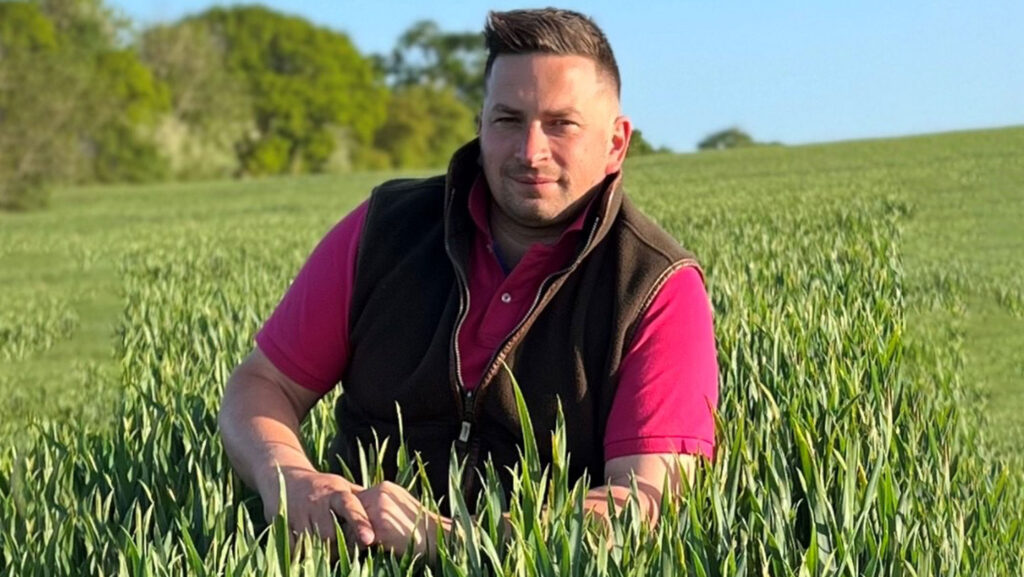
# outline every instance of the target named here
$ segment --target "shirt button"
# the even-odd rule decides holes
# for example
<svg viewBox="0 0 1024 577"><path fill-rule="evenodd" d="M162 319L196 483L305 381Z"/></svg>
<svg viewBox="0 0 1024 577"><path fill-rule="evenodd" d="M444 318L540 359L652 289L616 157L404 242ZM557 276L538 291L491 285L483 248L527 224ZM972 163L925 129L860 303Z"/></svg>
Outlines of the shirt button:
<svg viewBox="0 0 1024 577"><path fill-rule="evenodd" d="M510 294L506 292L502 294L500 298L503 303L507 304L511 302L512 298Z"/></svg>

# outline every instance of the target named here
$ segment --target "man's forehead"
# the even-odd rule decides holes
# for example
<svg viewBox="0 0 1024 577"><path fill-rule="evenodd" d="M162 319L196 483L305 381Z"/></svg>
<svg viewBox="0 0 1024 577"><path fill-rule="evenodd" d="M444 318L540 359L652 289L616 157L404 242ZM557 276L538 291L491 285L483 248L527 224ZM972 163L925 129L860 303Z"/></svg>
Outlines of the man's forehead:
<svg viewBox="0 0 1024 577"><path fill-rule="evenodd" d="M544 92L546 97L561 100L558 96L563 96L567 102L553 105L559 108L584 108L587 102L575 102L579 97L592 98L599 92L615 92L610 83L610 75L602 73L595 61L585 56L541 53L500 55L496 58L485 85L490 103L514 107L514 100L537 97L537 92Z"/></svg>
<svg viewBox="0 0 1024 577"><path fill-rule="evenodd" d="M508 54L499 55L494 61L489 74L489 81L509 75L522 75L541 74L551 76L571 76L581 79L592 79L596 82L601 81L601 75L597 64L593 59L579 55L567 55L544 53Z"/></svg>

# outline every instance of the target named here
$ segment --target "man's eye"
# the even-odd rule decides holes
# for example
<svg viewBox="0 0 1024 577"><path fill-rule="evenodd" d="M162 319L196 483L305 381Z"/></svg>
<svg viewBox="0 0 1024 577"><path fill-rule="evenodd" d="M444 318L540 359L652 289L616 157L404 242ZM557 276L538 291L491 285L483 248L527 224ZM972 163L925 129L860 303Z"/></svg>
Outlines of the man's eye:
<svg viewBox="0 0 1024 577"><path fill-rule="evenodd" d="M554 120L553 125L564 128L569 127L574 127L579 125L575 121L564 119Z"/></svg>
<svg viewBox="0 0 1024 577"><path fill-rule="evenodd" d="M518 121L518 119L514 117L497 117L492 121L496 124L505 124L514 123Z"/></svg>

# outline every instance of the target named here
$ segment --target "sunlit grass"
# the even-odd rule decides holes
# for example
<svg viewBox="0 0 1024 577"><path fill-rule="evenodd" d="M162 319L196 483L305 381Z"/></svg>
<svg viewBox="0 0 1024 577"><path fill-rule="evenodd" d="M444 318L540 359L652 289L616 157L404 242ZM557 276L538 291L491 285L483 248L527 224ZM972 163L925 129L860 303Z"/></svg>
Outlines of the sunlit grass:
<svg viewBox="0 0 1024 577"><path fill-rule="evenodd" d="M655 157L632 164L629 185L637 202L704 261L714 310L721 372L716 459L700 468L692 489L663 501L659 525L647 528L635 504L613 521L614 547L608 549L602 527L581 511L585 484L567 479L565 431L537 432L527 423L514 492L506 503L493 467L484 470L485 490L473 508L454 491L432 496L425 489L417 460L396 438L364 451L365 478L380 478L382 461L396 459L400 478L430 509L454 514L458 529L444 541L436 564L376 551L354 555L305 540L293 551L283 517L267 526L258 499L232 474L216 434L217 402L230 370L252 349L252 337L317 239L364 195L379 175L366 175L347 183L329 178L303 180L285 194L269 183L145 189L145 203L122 189L68 192L82 197L73 210L0 221L8 259L29 250L115 267L119 308L112 322L112 370L89 377L123 395L107 428L58 417L37 423L24 446L0 449L0 574L265 575L403 575L420 570L447 575L811 575L1018 574L1024 563L1023 501L1019 463L994 450L983 420L985 390L971 378L971 298L983 298L1000 314L1019 315L1021 280L1006 269L985 267L923 242L927 182L999 182L1018 165L1002 152L1024 135L1020 130L901 141L686 157ZM38 313L9 312L15 326L43 326L75 308L76 286L57 283L36 302L54 304ZM333 432L330 404L338 393L316 407L302 430L307 449L321 466ZM20 364L43 358L75 329L55 331L51 346L17 336ZM47 246L36 231L63 219L78 240ZM534 444L554 443L555 462L542 468ZM498 517L508 511L512 536L503 540ZM125 201L123 229L114 216L117 198ZM47 416L45 405L15 417ZM453 487L464 472L451 461Z"/></svg>

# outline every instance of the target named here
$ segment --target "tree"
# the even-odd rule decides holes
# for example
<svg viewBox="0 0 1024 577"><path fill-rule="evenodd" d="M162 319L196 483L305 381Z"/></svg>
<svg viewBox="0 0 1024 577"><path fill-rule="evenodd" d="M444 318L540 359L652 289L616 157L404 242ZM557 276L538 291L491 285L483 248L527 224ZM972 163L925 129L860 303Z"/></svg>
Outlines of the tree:
<svg viewBox="0 0 1024 577"><path fill-rule="evenodd" d="M91 79L90 62L60 36L60 31L36 4L21 2L1 2L0 7L0 209L25 209L46 204L48 186L55 182L75 180L83 166L79 136L97 125L92 111L97 102L95 86Z"/></svg>
<svg viewBox="0 0 1024 577"><path fill-rule="evenodd" d="M215 44L223 46L226 69L244 80L251 98L254 132L236 146L242 174L268 174L323 170L339 145L339 131L355 146L370 146L375 130L385 121L386 89L378 82L371 61L362 57L345 35L314 25L300 18L281 15L261 7L240 7L227 9L215 8L189 20L205 24L213 36Z"/></svg>
<svg viewBox="0 0 1024 577"><path fill-rule="evenodd" d="M169 92L166 85L158 80L131 49L102 52L97 58L95 79L106 98L113 108L91 137L95 147L93 162L94 178L102 182L139 182L163 179L168 175L168 162L160 153L154 141L153 130L161 114L170 109Z"/></svg>
<svg viewBox="0 0 1024 577"><path fill-rule="evenodd" d="M110 49L120 47L129 27L129 21L103 4L103 0L34 0L33 2L54 26L59 36L68 46L74 46L77 50L94 54L103 52Z"/></svg>
<svg viewBox="0 0 1024 577"><path fill-rule="evenodd" d="M658 147L656 148L644 138L641 130L634 129L631 135L629 149L627 153L629 157L640 156L652 154L672 153L671 149L665 146Z"/></svg>
<svg viewBox="0 0 1024 577"><path fill-rule="evenodd" d="M158 113L168 107L166 89L140 61L137 54L128 42L130 23L116 11L104 5L103 0L33 0L54 27L67 60L86 77L88 86L75 104L83 113L85 119L75 132L82 158L75 181L139 181L160 179L166 175L166 162L158 153L152 137L152 129Z"/></svg>
<svg viewBox="0 0 1024 577"><path fill-rule="evenodd" d="M483 74L487 56L482 36L477 32L455 33L441 31L435 21L423 20L415 23L400 37L389 58L377 57L377 66L387 74L389 82L395 88L424 85L437 89L448 88L475 113L482 108L484 91Z"/></svg>
<svg viewBox="0 0 1024 577"><path fill-rule="evenodd" d="M698 143L698 150L718 150L753 146L757 143L746 133L737 127L733 127L716 132L708 136Z"/></svg>
<svg viewBox="0 0 1024 577"><path fill-rule="evenodd" d="M209 27L198 21L185 21L174 24L150 27L141 34L138 41L141 57L157 79L168 87L170 109L158 119L154 131L154 138L161 155L167 159L172 175L178 178L210 178L227 177L237 172L239 164L235 151L236 145L255 129L251 99L244 78L228 71L225 61L225 48L218 45Z"/></svg>
<svg viewBox="0 0 1024 577"><path fill-rule="evenodd" d="M166 104L165 91L131 50L121 44L125 23L98 0L39 0L35 2L0 2L0 187L0 204L12 209L43 205L48 187L54 183L102 180L141 180L163 177L163 163L144 128Z"/></svg>
<svg viewBox="0 0 1024 577"><path fill-rule="evenodd" d="M389 104L387 121L377 132L374 139L375 147L389 155L390 165L395 168L436 167L444 166L448 160L452 151L472 138L474 134L473 124L474 112L458 99L450 88L435 88L427 86L411 86L398 89L393 95Z"/></svg>

